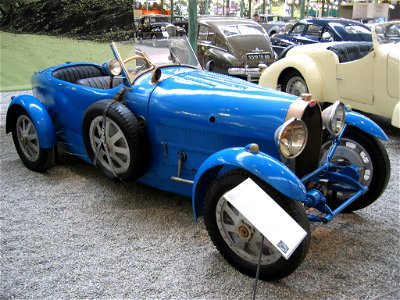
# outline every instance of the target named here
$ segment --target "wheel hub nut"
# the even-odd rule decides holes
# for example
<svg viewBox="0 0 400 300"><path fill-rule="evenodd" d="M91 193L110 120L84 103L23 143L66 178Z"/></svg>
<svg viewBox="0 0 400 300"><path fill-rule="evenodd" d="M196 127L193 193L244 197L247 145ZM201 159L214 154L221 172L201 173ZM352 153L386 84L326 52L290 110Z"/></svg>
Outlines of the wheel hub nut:
<svg viewBox="0 0 400 300"><path fill-rule="evenodd" d="M252 231L250 226L242 221L241 222L239 226L238 226L236 231L240 238L244 240L248 240L250 239L252 235Z"/></svg>

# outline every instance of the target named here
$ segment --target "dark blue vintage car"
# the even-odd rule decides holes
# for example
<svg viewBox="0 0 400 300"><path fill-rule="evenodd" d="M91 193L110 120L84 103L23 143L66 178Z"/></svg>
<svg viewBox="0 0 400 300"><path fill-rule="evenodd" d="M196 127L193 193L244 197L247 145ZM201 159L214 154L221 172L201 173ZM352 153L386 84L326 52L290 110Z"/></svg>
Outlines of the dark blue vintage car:
<svg viewBox="0 0 400 300"><path fill-rule="evenodd" d="M358 22L346 19L327 17L324 18L316 18L304 19L296 23L288 32L274 35L271 39L274 51L279 55L286 48L293 45L298 45L322 42L343 41L365 41L372 42L372 35L370 29L366 26Z"/></svg>
<svg viewBox="0 0 400 300"><path fill-rule="evenodd" d="M362 209L375 201L385 189L390 175L389 159L381 140L387 140L385 133L372 121L363 115L350 111L341 103L337 102L321 111L321 106L308 95L299 98L228 76L205 71L201 68L186 38L159 41L156 48L150 41L135 46L132 42L110 44L115 58L101 65L90 63L67 63L51 67L32 75L33 94L13 97L6 115L6 131L11 132L16 149L23 163L32 171L43 172L53 164L53 157L62 151L71 153L97 167L107 176L118 181L134 181L191 198L195 218L204 215L205 225L214 244L227 261L243 273L255 276L258 265L260 278L266 280L278 280L293 273L306 256L311 239L309 221L328 222L341 212ZM251 178L284 210L308 233L288 260L236 209L222 196L247 178Z"/></svg>

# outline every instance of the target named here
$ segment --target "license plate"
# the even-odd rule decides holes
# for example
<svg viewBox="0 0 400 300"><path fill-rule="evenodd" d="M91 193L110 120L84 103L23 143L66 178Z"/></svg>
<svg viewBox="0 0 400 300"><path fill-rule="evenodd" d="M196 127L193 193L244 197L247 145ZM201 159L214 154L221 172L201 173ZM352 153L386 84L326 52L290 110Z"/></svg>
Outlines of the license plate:
<svg viewBox="0 0 400 300"><path fill-rule="evenodd" d="M250 53L252 54L247 54L247 59L250 60L269 60L271 58L271 54L269 53Z"/></svg>

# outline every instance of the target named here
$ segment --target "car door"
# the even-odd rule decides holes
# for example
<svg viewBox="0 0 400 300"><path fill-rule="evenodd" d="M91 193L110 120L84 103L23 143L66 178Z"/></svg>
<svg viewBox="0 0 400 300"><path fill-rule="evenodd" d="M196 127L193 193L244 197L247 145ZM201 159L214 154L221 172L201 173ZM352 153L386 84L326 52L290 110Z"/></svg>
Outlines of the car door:
<svg viewBox="0 0 400 300"><path fill-rule="evenodd" d="M374 54L369 54L361 59L350 62L341 63L337 64L337 85L339 97L345 101L348 100L372 105L374 92L373 90L374 74Z"/></svg>

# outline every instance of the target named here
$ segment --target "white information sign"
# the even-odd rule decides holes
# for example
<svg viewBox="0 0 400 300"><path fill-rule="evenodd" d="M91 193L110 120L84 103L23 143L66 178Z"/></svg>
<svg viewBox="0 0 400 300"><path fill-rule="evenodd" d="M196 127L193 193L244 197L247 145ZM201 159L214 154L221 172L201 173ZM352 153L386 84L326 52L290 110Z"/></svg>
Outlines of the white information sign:
<svg viewBox="0 0 400 300"><path fill-rule="evenodd" d="M225 194L224 198L228 201L254 226L260 231L265 238L269 240L287 260L308 233L289 215L266 193L252 180L249 178L233 189Z"/></svg>

